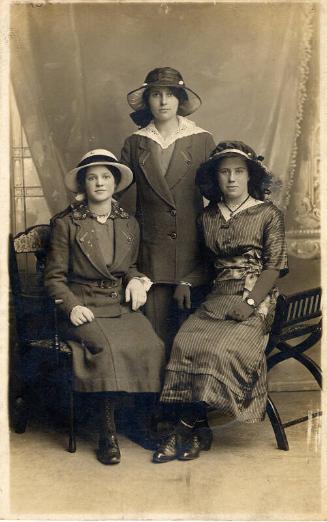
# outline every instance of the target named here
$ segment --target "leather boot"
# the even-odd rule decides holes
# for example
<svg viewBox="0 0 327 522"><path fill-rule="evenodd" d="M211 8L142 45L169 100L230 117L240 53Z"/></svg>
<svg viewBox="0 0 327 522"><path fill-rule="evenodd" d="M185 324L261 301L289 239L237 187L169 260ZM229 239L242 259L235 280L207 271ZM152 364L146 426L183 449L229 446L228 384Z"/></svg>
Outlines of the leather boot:
<svg viewBox="0 0 327 522"><path fill-rule="evenodd" d="M120 451L117 438L113 433L105 439L99 439L99 446L97 450L97 458L102 464L109 465L116 464L120 463L121 457Z"/></svg>
<svg viewBox="0 0 327 522"><path fill-rule="evenodd" d="M114 417L114 408L113 403L109 397L99 397L99 444L97 452L97 459L102 463L106 465L113 464L117 464L121 461L121 456L117 438L116 435L116 429Z"/></svg>
<svg viewBox="0 0 327 522"><path fill-rule="evenodd" d="M198 437L200 441L200 447L201 451L209 451L211 447L213 440L213 434L211 429L208 424L207 420L200 420L196 422L194 432Z"/></svg>
<svg viewBox="0 0 327 522"><path fill-rule="evenodd" d="M194 433L193 433L191 437L189 439L184 441L184 443L180 449L178 453L178 459L184 461L191 460L195 459L199 457L201 448L200 441L199 437Z"/></svg>
<svg viewBox="0 0 327 522"><path fill-rule="evenodd" d="M168 436L161 444L157 450L153 455L153 459L152 459L154 463L163 463L168 462L177 458L178 454L178 435L174 432Z"/></svg>

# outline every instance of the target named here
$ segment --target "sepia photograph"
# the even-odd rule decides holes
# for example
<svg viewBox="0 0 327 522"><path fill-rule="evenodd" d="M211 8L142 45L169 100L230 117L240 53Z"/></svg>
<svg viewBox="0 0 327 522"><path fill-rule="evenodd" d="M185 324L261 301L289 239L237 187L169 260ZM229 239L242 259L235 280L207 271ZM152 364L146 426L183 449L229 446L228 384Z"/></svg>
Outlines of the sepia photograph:
<svg viewBox="0 0 327 522"><path fill-rule="evenodd" d="M323 264L321 162L322 23L324 2L176 1L37 1L3 2L0 30L2 134L2 185L0 189L3 249L1 260L1 415L1 472L2 519L33 520L326 520L323 444L322 337Z"/></svg>

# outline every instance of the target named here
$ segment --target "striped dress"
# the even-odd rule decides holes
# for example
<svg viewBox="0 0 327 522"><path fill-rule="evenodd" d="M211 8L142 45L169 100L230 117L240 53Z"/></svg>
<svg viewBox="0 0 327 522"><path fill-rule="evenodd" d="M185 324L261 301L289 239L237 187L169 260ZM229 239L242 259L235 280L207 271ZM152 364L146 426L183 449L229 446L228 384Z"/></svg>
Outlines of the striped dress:
<svg viewBox="0 0 327 522"><path fill-rule="evenodd" d="M271 202L264 202L239 212L226 222L217 204L208 206L200 217L200 224L209 259L215 274L212 290L200 308L186 320L175 338L169 363L166 368L165 382L161 396L161 402L194 402L201 401L244 422L256 422L264 419L267 399L265 348L273 318L278 292L275 286L247 320L240 322L225 319L226 313L237 303L244 299L254 286L257 279L261 272L268 269L278 270L281 277L288 272L283 215Z"/></svg>

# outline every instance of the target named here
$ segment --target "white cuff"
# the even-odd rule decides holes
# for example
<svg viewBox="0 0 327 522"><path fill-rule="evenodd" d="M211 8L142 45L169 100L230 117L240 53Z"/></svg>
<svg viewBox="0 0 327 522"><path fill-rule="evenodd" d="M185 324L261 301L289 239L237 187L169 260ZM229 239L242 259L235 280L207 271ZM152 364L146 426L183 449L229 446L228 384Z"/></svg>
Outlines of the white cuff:
<svg viewBox="0 0 327 522"><path fill-rule="evenodd" d="M179 281L178 284L181 285L192 287L192 284L190 282L184 281Z"/></svg>

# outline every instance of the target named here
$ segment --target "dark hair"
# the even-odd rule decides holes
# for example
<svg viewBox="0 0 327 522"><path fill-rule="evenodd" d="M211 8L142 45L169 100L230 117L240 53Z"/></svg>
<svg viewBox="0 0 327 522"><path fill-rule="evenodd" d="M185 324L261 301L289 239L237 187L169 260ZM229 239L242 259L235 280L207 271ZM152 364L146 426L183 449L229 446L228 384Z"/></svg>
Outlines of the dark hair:
<svg viewBox="0 0 327 522"><path fill-rule="evenodd" d="M218 168L222 160L226 158L226 155L218 159L211 158L200 166L196 175L196 183L204 197L210 201L214 202L218 202L223 198L223 194L219 186L217 175ZM255 161L244 158L249 173L248 192L254 198L264 201L270 192L269 188L271 184L272 178L271 174L263 168L260 164L255 162ZM243 157L236 154L232 154L227 156Z"/></svg>
<svg viewBox="0 0 327 522"><path fill-rule="evenodd" d="M84 191L85 193L85 182L86 174L87 170L93 165L89 165L89 166L83 168L78 171L76 178L79 192L83 193ZM121 175L120 171L117 167L110 165L103 165L113 176L115 180L115 184L116 186L120 183L121 179Z"/></svg>

